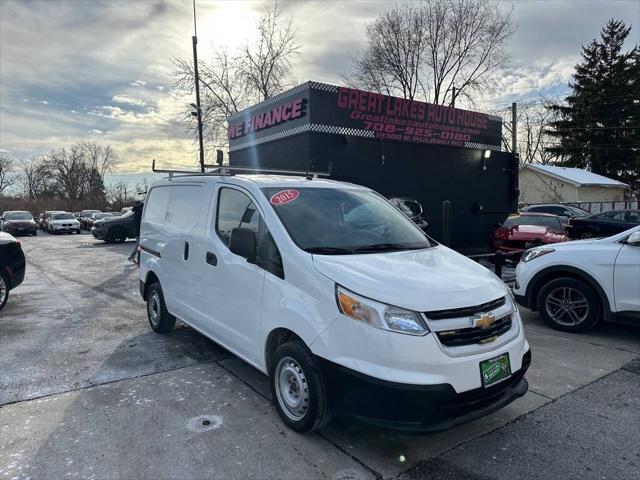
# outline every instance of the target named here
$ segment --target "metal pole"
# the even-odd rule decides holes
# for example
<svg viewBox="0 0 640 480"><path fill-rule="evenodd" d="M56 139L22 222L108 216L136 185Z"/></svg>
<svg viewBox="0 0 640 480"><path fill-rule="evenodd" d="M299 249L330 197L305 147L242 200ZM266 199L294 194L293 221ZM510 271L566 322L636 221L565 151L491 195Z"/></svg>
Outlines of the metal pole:
<svg viewBox="0 0 640 480"><path fill-rule="evenodd" d="M450 217L451 201L446 200L442 203L443 213L442 238L442 243L446 246L450 246Z"/></svg>
<svg viewBox="0 0 640 480"><path fill-rule="evenodd" d="M451 105L454 109L455 107L456 92L456 88L454 85L452 88L452 103Z"/></svg>
<svg viewBox="0 0 640 480"><path fill-rule="evenodd" d="M515 101L512 104L512 154L514 155L518 153L517 150L517 105Z"/></svg>
<svg viewBox="0 0 640 480"><path fill-rule="evenodd" d="M194 35L192 36L193 52L196 101L198 129L199 147L199 156L201 172L205 171L204 149L203 142L203 136L202 113L200 99L199 78L197 52L197 34L196 21L195 0L193 0L194 22Z"/></svg>
<svg viewBox="0 0 640 480"><path fill-rule="evenodd" d="M498 250L497 250L495 254L495 275L501 278L502 276L502 269L504 262L504 255L502 251Z"/></svg>

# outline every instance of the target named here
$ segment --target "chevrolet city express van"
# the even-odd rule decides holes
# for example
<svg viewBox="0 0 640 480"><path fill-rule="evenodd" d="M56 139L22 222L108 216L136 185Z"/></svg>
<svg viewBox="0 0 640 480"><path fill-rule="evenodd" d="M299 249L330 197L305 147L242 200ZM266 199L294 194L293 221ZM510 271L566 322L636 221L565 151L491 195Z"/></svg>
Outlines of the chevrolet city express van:
<svg viewBox="0 0 640 480"><path fill-rule="evenodd" d="M438 431L492 413L527 393L528 385L524 376L531 359L520 316L509 288L487 269L430 239L405 215L372 190L352 184L300 177L256 175L183 175L159 181L152 186L145 201L140 238L140 293L146 301L150 328L159 333L168 333L178 318L268 375L277 412L289 427L301 433L322 428L333 415L350 415L375 425L409 431Z"/></svg>

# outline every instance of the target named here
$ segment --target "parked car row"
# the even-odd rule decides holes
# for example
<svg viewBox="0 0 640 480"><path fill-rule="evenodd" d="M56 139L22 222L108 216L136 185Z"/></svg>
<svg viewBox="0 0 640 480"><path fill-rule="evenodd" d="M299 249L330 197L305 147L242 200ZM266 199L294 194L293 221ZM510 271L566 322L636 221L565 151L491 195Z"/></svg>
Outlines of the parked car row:
<svg viewBox="0 0 640 480"><path fill-rule="evenodd" d="M502 224L498 225L491 240L491 250L506 253L521 251L537 246L564 242L575 239L584 239L610 236L620 233L640 224L640 210L625 210L613 211L592 215L576 207L561 205L551 204L547 205L536 205L523 208L520 213L509 216Z"/></svg>
<svg viewBox="0 0 640 480"><path fill-rule="evenodd" d="M63 233L81 233L82 230L90 231L96 222L105 218L118 217L123 213L130 210L125 208L120 212L103 212L99 210L86 210L72 213L60 210L52 210L43 212L35 219L29 211L5 211L0 218L0 230L15 235L37 235L38 229L52 234Z"/></svg>

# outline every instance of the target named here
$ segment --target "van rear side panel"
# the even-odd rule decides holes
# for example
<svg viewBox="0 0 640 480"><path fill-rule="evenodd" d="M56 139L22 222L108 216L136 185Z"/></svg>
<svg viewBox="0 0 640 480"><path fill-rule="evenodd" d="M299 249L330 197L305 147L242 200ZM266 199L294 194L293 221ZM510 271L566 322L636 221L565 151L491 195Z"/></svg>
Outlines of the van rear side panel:
<svg viewBox="0 0 640 480"><path fill-rule="evenodd" d="M140 245L142 250L141 265L141 280L145 281L150 270L160 279L167 307L170 313L180 318L188 318L193 315L193 305L202 294L201 287L195 279L193 273L196 269L194 263L204 256L203 236L205 219L209 206L207 191L209 186L200 182L177 182L169 184L165 183L152 187L147 196L141 227Z"/></svg>

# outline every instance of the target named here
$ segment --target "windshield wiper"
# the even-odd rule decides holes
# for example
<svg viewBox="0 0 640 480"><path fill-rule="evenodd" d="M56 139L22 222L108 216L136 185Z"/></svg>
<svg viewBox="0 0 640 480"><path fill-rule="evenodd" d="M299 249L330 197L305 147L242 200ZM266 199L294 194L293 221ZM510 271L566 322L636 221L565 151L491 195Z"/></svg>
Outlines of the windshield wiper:
<svg viewBox="0 0 640 480"><path fill-rule="evenodd" d="M320 246L316 247L312 247L306 248L304 250L309 253L316 254L341 255L339 254L353 254L354 250L345 248L324 246Z"/></svg>
<svg viewBox="0 0 640 480"><path fill-rule="evenodd" d="M363 246L355 248L355 252L359 253L366 252L388 251L401 250L412 250L428 248L431 245L423 245L419 246L394 243L382 243L380 244L376 244Z"/></svg>

